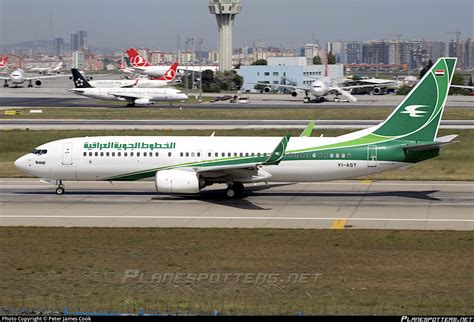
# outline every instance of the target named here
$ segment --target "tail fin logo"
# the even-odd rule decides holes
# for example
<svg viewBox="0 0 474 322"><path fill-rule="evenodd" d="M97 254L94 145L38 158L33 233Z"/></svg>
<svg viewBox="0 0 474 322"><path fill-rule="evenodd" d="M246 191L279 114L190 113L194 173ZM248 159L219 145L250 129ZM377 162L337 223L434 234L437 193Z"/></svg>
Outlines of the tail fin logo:
<svg viewBox="0 0 474 322"><path fill-rule="evenodd" d="M403 111L399 113L405 114L409 114L410 117L415 118L423 117L427 112L426 111L418 110L418 108L425 107L430 107L426 105L409 105L404 108L404 111Z"/></svg>
<svg viewBox="0 0 474 322"><path fill-rule="evenodd" d="M142 67L146 66L146 64L144 60L144 58L139 55L135 56L131 59L131 61L132 65L136 67Z"/></svg>
<svg viewBox="0 0 474 322"><path fill-rule="evenodd" d="M169 81L174 80L176 73L174 70L170 69L171 70L168 70L164 76L163 76L165 80Z"/></svg>
<svg viewBox="0 0 474 322"><path fill-rule="evenodd" d="M79 88L83 86L84 85L84 81L80 78L79 78L75 80L75 83L76 87L80 87Z"/></svg>

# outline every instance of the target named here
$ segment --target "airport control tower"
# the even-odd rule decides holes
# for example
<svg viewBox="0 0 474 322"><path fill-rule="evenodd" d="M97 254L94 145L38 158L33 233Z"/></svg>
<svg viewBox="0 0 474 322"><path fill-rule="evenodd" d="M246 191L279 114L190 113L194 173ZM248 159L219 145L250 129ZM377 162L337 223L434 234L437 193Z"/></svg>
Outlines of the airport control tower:
<svg viewBox="0 0 474 322"><path fill-rule="evenodd" d="M209 7L210 13L216 15L217 22L219 30L219 65L220 71L231 70L232 68L232 27L236 15L240 13L242 5L241 4L241 0L210 0Z"/></svg>

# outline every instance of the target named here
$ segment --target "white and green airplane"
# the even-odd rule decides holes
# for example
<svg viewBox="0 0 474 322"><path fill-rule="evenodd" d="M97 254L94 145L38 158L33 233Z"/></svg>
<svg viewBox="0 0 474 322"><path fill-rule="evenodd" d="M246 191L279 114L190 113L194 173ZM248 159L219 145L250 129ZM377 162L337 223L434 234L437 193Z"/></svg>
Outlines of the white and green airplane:
<svg viewBox="0 0 474 322"><path fill-rule="evenodd" d="M154 180L158 192L167 194L198 193L205 187L218 183L228 184L226 195L231 198L240 196L244 188L244 184L260 182L312 182L354 178L408 166L438 156L443 146L454 141L456 135L436 137L456 63L456 58L440 58L386 120L376 126L336 137L309 137L313 123L300 137L290 139L289 134L282 137L174 137L130 136L86 137L62 139L44 144L16 160L15 164L19 169L57 185L56 193L60 195L64 193L63 181L117 181Z"/></svg>

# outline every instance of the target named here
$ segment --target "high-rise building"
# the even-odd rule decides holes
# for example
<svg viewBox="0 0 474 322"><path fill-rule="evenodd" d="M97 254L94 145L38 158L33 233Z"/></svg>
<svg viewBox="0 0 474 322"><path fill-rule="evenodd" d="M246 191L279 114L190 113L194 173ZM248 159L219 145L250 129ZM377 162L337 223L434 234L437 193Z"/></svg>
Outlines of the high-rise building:
<svg viewBox="0 0 474 322"><path fill-rule="evenodd" d="M87 38L87 32L85 31L78 31L79 47L81 50L88 49Z"/></svg>
<svg viewBox="0 0 474 322"><path fill-rule="evenodd" d="M54 38L54 52L55 56L61 57L64 56L64 39L62 38Z"/></svg>
<svg viewBox="0 0 474 322"><path fill-rule="evenodd" d="M346 59L345 63L350 64L358 64L362 63L362 43L360 42L345 42L345 59Z"/></svg>
<svg viewBox="0 0 474 322"><path fill-rule="evenodd" d="M310 64L312 64L313 58L317 56L318 56L322 58L324 56L320 47L319 44L305 44L304 49L304 55L307 59Z"/></svg>
<svg viewBox="0 0 474 322"><path fill-rule="evenodd" d="M384 41L380 41L376 41L364 42L362 45L362 62L368 64L387 64L387 53L385 43Z"/></svg>
<svg viewBox="0 0 474 322"><path fill-rule="evenodd" d="M72 68L81 69L83 69L85 66L85 56L84 52L77 50L72 53Z"/></svg>
<svg viewBox="0 0 474 322"><path fill-rule="evenodd" d="M79 40L79 35L76 33L72 34L71 35L71 50L72 52L76 51L80 49Z"/></svg>
<svg viewBox="0 0 474 322"><path fill-rule="evenodd" d="M474 43L472 38L468 38L464 43L464 67L469 68L474 67Z"/></svg>
<svg viewBox="0 0 474 322"><path fill-rule="evenodd" d="M242 7L241 0L210 0L209 7L210 13L216 16L219 32L219 67L220 71L232 70L232 56L233 52L232 41L232 28L236 15L240 13Z"/></svg>

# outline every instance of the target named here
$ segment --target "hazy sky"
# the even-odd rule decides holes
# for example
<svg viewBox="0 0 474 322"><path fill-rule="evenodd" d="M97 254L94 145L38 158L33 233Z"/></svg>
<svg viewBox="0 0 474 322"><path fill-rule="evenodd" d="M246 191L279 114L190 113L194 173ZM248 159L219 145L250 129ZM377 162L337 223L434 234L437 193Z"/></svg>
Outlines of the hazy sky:
<svg viewBox="0 0 474 322"><path fill-rule="evenodd" d="M458 29L463 33L461 38L474 37L474 0L249 0L242 0L243 8L234 25L234 47L245 45L251 46L255 40L265 40L266 45L281 46L295 48L313 40L363 40L396 38L394 34L402 34L401 39L436 39L447 40L454 36L447 33ZM204 38L203 50L217 47L217 25L214 17L209 13L207 0L0 0L0 44L4 45L24 41L50 39L50 16L53 17L52 31L53 36L62 37L69 43L71 33L77 30L87 30L89 44L118 48L124 48L130 46L176 50L176 35L181 35L183 46L185 37Z"/></svg>

